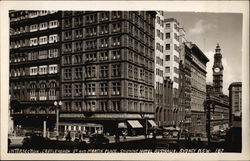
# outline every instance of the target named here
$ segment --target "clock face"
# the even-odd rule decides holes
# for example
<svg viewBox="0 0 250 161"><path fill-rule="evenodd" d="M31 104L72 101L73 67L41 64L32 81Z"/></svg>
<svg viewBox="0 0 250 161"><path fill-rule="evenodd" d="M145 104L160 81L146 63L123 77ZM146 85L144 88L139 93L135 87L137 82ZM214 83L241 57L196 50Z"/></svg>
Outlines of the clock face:
<svg viewBox="0 0 250 161"><path fill-rule="evenodd" d="M214 70L215 73L216 71L216 73L220 71L220 68L216 67Z"/></svg>

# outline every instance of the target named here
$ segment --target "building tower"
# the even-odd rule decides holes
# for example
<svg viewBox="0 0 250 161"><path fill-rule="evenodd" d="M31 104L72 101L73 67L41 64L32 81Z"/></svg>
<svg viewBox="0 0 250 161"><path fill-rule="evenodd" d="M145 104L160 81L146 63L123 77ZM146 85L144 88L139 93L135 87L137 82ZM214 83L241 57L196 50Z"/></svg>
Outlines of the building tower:
<svg viewBox="0 0 250 161"><path fill-rule="evenodd" d="M222 94L223 92L222 93L223 87L223 70L222 59L222 55L220 51L221 51L219 44L218 43L215 50L214 59L214 64L212 70L213 68L213 78L214 88L214 92L218 94Z"/></svg>

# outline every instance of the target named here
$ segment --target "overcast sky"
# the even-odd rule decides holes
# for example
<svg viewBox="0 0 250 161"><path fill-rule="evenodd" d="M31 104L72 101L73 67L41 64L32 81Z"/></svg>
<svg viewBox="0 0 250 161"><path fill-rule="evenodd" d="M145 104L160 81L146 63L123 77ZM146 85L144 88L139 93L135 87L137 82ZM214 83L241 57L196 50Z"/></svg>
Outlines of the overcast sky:
<svg viewBox="0 0 250 161"><path fill-rule="evenodd" d="M219 43L221 48L221 51L223 58L224 73L223 78L223 88L224 94L228 94L228 88L230 84L235 81L242 81L242 44L242 14L234 13L206 13L184 12L166 12L165 18L176 18L179 22L186 32L186 39L196 44L204 53L208 57L210 61L207 65L207 82L212 82L212 74L213 58L215 50L216 44Z"/></svg>

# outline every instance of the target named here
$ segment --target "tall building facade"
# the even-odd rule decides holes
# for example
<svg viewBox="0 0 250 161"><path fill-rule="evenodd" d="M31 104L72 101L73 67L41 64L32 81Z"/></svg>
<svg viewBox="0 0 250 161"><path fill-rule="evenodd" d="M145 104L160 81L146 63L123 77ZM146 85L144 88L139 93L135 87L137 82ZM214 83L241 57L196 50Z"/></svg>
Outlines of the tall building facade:
<svg viewBox="0 0 250 161"><path fill-rule="evenodd" d="M164 65L163 67L164 59L164 15L163 11L157 11L157 13L155 21L155 119L157 123L159 126L163 125L166 120L163 119L167 117L166 115L167 114L163 112L166 111L164 107L164 100L163 96L165 91L164 90L164 79L163 75L164 71Z"/></svg>
<svg viewBox="0 0 250 161"><path fill-rule="evenodd" d="M206 99L206 64L209 60L199 48L198 46L192 43L187 44L191 50L191 78L191 99L190 103L191 107L191 116L192 124L191 122L190 132L196 135L198 134L200 135L204 135L205 133L205 129L206 119L204 115L204 109L203 104Z"/></svg>
<svg viewBox="0 0 250 161"><path fill-rule="evenodd" d="M59 99L59 91L60 55L61 51L60 44L61 25L60 21L61 17L61 12L57 11L45 11L10 11L9 15L10 19L10 84L9 82L10 90L10 109L14 124L14 129L20 128L27 129L33 127L39 129L43 128L43 121L46 121L47 127L51 130L55 128L54 124L56 116L56 110L54 106L54 101Z"/></svg>
<svg viewBox="0 0 250 161"><path fill-rule="evenodd" d="M62 46L61 69L62 75L61 79L62 103L60 118L61 122L60 127L62 131L71 128L72 123L98 123L103 125L106 132L112 133L116 130L119 123L130 120L134 121L134 124L127 124L133 127L136 124L140 124L137 120L142 120L146 117L149 119L154 119L154 62L155 56L154 52L155 38L155 16L156 12L144 11L64 11L62 17Z"/></svg>
<svg viewBox="0 0 250 161"><path fill-rule="evenodd" d="M230 116L231 116L230 120L232 123L234 116L239 117L243 116L242 115L242 83L240 82L234 82L232 83L231 83L228 89L229 91L229 99L231 111L230 112Z"/></svg>
<svg viewBox="0 0 250 161"><path fill-rule="evenodd" d="M145 119L152 123L155 111L154 104L154 87L155 41L155 18L156 12L152 11L49 11L10 11L10 96L11 115L13 118L15 127L22 128L42 129L47 128L51 131L55 130L55 126L56 120L59 120L59 130L62 132L69 130L82 130L82 124L98 124L102 125L105 132L114 133L120 123L125 123L128 127L137 128L146 128L142 123ZM43 126L45 121L46 127ZM59 110L59 114L55 111Z"/></svg>

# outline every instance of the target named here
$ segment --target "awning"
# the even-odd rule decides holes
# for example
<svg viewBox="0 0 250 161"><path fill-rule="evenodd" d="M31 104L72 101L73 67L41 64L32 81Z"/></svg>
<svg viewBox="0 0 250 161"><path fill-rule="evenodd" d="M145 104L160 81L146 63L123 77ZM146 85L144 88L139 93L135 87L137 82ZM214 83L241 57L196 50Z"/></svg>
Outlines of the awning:
<svg viewBox="0 0 250 161"><path fill-rule="evenodd" d="M133 128L143 128L143 127L139 122L138 120L128 120L128 122L132 127Z"/></svg>
<svg viewBox="0 0 250 161"><path fill-rule="evenodd" d="M121 122L118 124L118 128L127 128L127 124L125 122Z"/></svg>
<svg viewBox="0 0 250 161"><path fill-rule="evenodd" d="M156 123L152 120L148 120L148 121L151 125L153 127L157 127Z"/></svg>

